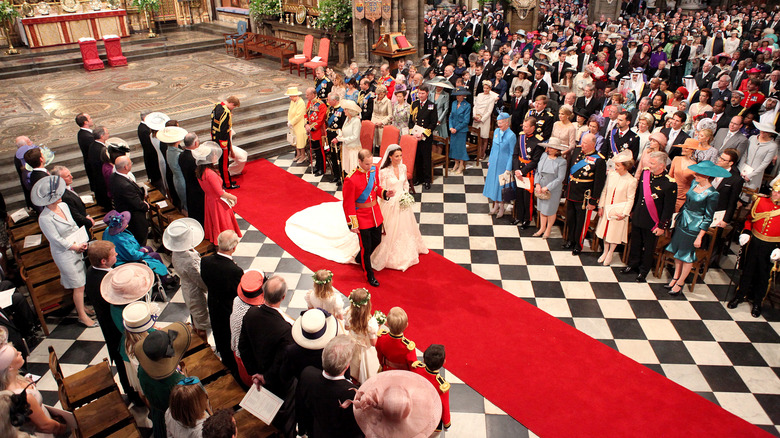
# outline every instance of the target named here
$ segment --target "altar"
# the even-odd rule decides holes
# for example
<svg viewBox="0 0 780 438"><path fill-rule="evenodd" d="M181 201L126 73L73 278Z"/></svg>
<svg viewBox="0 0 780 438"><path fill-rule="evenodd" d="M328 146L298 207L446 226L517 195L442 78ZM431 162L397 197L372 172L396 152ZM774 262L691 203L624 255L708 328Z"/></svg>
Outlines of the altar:
<svg viewBox="0 0 780 438"><path fill-rule="evenodd" d="M24 43L31 48L35 48L78 43L79 39L87 37L101 40L104 35L116 35L120 37L129 37L126 18L127 12L122 9L111 10L95 11L54 15L48 15L17 19L20 34Z"/></svg>

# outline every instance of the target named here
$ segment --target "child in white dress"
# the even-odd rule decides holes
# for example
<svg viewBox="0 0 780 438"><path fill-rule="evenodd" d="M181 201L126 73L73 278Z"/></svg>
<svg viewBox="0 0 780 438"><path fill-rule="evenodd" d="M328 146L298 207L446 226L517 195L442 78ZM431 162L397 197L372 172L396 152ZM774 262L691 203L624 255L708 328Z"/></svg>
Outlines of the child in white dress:
<svg viewBox="0 0 780 438"><path fill-rule="evenodd" d="M375 346L377 341L378 323L371 313L370 293L363 287L352 291L349 298L351 304L345 318L346 329L352 337L356 340L356 344L350 368L352 378L361 384L378 373L379 363Z"/></svg>

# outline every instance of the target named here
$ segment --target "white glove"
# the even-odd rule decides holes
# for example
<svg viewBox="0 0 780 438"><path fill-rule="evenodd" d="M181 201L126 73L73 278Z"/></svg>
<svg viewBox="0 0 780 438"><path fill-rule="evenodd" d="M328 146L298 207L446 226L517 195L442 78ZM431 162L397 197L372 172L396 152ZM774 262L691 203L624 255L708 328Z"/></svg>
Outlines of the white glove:
<svg viewBox="0 0 780 438"><path fill-rule="evenodd" d="M774 262L780 261L780 248L775 248L770 255L770 259L773 263Z"/></svg>
<svg viewBox="0 0 780 438"><path fill-rule="evenodd" d="M750 239L750 235L746 234L741 234L739 237L739 245L742 246L743 246L748 243Z"/></svg>

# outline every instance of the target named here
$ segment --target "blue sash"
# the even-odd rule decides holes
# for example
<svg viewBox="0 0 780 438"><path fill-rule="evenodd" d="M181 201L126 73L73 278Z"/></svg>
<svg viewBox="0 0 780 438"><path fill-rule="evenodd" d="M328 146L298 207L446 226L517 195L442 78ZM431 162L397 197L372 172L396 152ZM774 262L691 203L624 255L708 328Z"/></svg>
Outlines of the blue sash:
<svg viewBox="0 0 780 438"><path fill-rule="evenodd" d="M369 172L369 176L367 184L365 188L356 201L358 203L365 203L368 199L372 190L373 190L373 186L375 181L375 173L376 169L373 165Z"/></svg>
<svg viewBox="0 0 780 438"><path fill-rule="evenodd" d="M613 129L610 136L610 144L611 150L613 155L617 155L619 152L617 149L615 142L615 137L617 133L617 128L613 128Z"/></svg>
<svg viewBox="0 0 780 438"><path fill-rule="evenodd" d="M340 112L339 109L341 108L335 108L328 120L327 125L330 126L333 122L336 117Z"/></svg>
<svg viewBox="0 0 780 438"><path fill-rule="evenodd" d="M520 137L520 154L523 160L528 160L525 144L525 142L526 136L524 132Z"/></svg>
<svg viewBox="0 0 780 438"><path fill-rule="evenodd" d="M320 81L319 82L316 87L316 92L318 95L323 85L322 84L327 82L326 78L325 78Z"/></svg>
<svg viewBox="0 0 780 438"><path fill-rule="evenodd" d="M575 173L587 165L588 165L587 160L587 158L595 158L597 159L601 157L596 153L593 154L584 158L580 161L576 163L571 167L570 171L570 175L574 175Z"/></svg>

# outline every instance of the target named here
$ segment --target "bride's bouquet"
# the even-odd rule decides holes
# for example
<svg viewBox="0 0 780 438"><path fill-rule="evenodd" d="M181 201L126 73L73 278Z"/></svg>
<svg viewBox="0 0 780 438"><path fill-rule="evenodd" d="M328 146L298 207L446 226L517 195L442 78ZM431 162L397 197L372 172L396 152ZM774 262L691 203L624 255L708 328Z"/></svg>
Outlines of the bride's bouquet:
<svg viewBox="0 0 780 438"><path fill-rule="evenodd" d="M399 202L401 209L405 210L413 207L413 206L415 202L414 196L408 192L404 192L401 196L399 200Z"/></svg>

